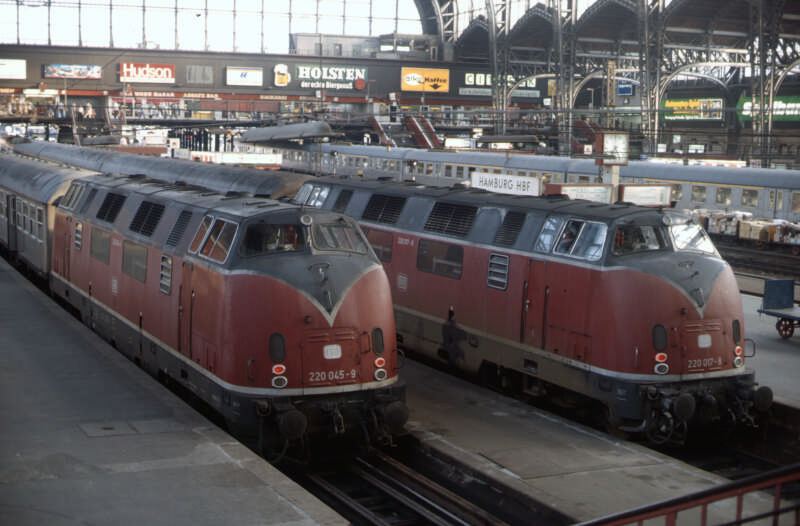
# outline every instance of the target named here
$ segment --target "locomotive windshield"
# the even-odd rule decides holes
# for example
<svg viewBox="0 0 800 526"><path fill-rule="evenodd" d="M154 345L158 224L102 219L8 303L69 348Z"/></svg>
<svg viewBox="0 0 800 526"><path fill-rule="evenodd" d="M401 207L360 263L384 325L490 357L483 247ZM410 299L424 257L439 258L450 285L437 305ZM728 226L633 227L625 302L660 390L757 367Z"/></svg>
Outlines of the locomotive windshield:
<svg viewBox="0 0 800 526"><path fill-rule="evenodd" d="M361 254L366 254L368 250L366 242L358 229L344 219L341 218L334 222L324 223L315 223L312 227L312 231L311 235L314 248L326 251L340 251L353 252Z"/></svg>
<svg viewBox="0 0 800 526"><path fill-rule="evenodd" d="M662 250L668 248L668 244L664 227L660 226L640 225L621 225L616 228L612 252L614 256L619 256L642 252Z"/></svg>
<svg viewBox="0 0 800 526"><path fill-rule="evenodd" d="M248 225L242 242L239 249L240 257L250 257L268 254L287 252L295 252L303 249L305 245L305 238L302 226L294 224L278 224L257 223Z"/></svg>
<svg viewBox="0 0 800 526"><path fill-rule="evenodd" d="M669 228L671 232L675 246L677 250L698 251L711 254L717 254L716 250L712 242L704 230L695 224L683 224L681 225L674 225Z"/></svg>

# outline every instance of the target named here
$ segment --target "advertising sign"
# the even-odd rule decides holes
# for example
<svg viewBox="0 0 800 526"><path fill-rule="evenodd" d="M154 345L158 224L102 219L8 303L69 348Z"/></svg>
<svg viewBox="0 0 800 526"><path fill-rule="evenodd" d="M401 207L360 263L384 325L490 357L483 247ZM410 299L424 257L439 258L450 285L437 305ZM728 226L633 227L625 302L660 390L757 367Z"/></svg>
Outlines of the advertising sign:
<svg viewBox="0 0 800 526"><path fill-rule="evenodd" d="M44 78L72 79L102 79L102 67L99 65L75 64L49 64L44 66Z"/></svg>
<svg viewBox="0 0 800 526"><path fill-rule="evenodd" d="M278 87L294 87L306 89L325 90L364 90L367 85L367 68L362 66L331 64L324 65L316 64L294 64L278 63L273 68L273 86Z"/></svg>
<svg viewBox="0 0 800 526"><path fill-rule="evenodd" d="M252 86L261 87L263 84L263 68L259 67L230 67L226 67L226 85L231 86Z"/></svg>
<svg viewBox="0 0 800 526"><path fill-rule="evenodd" d="M24 80L27 78L26 65L26 60L16 59L6 59L0 58L0 79Z"/></svg>
<svg viewBox="0 0 800 526"><path fill-rule="evenodd" d="M401 91L407 91L420 92L445 93L449 92L449 69L405 67L401 67Z"/></svg>
<svg viewBox="0 0 800 526"><path fill-rule="evenodd" d="M666 99L662 104L662 109L666 110L664 114L664 121L703 121L714 120L719 121L723 120L724 114L724 101L720 98L709 98L705 99Z"/></svg>
<svg viewBox="0 0 800 526"><path fill-rule="evenodd" d="M131 63L119 63L119 78L120 82L140 83L156 83L171 84L175 83L175 64L169 64Z"/></svg>
<svg viewBox="0 0 800 526"><path fill-rule="evenodd" d="M208 85L213 85L214 82L213 67L206 65L186 65L186 80L187 84Z"/></svg>
<svg viewBox="0 0 800 526"><path fill-rule="evenodd" d="M772 109L773 121L778 122L795 122L800 121L800 96L788 96L784 95L774 97ZM737 112L740 120L750 122L753 117L753 113L759 113L759 106L758 102L754 105L750 97L746 97L742 95L737 104Z"/></svg>
<svg viewBox="0 0 800 526"><path fill-rule="evenodd" d="M492 74L484 72L464 72L461 80L461 84L458 88L458 94L464 96L472 96L491 97L493 84L492 79ZM511 94L511 98L539 98L542 92L536 88L536 82L534 78L520 83L517 87ZM515 84L516 78L511 75L507 75L507 84L511 86Z"/></svg>
<svg viewBox="0 0 800 526"><path fill-rule="evenodd" d="M471 174L471 187L478 188L497 193L517 195L539 196L541 189L541 183L539 177L521 176L506 174L498 174L476 171Z"/></svg>

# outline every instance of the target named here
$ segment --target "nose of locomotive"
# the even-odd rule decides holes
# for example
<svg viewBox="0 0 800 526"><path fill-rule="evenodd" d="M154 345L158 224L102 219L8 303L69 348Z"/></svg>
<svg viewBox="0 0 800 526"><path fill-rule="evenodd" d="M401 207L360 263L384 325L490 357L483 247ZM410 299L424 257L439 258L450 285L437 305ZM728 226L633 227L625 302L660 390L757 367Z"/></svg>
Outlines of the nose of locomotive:
<svg viewBox="0 0 800 526"><path fill-rule="evenodd" d="M670 282L682 290L685 294L699 310L703 309L711 296L711 292L721 275L728 273L733 280L731 269L726 262L717 256L686 252L677 257L675 253L664 254L653 257L643 257L629 262L630 267L637 269L643 272L657 276Z"/></svg>

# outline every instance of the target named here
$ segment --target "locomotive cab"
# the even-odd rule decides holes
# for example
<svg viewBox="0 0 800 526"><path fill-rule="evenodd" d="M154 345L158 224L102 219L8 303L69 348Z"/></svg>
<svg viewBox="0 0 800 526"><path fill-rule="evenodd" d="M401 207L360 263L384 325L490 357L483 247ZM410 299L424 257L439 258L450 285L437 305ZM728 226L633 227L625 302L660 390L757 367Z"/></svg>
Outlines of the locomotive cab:
<svg viewBox="0 0 800 526"><path fill-rule="evenodd" d="M731 268L720 256L705 231L686 215L672 211L655 211L621 219L611 226L612 235L606 262L609 267L624 269L625 280L612 280L617 293L634 297L635 291L647 290L650 301L644 304L619 304L616 308L617 343L625 342L615 367L640 377L639 392L629 397L649 399L650 414L645 415L642 425L654 441L665 441L684 428L690 419L712 421L727 418L754 424L751 408L764 412L769 406L773 395L767 387L755 388L754 373L745 368L743 315L738 286Z"/></svg>

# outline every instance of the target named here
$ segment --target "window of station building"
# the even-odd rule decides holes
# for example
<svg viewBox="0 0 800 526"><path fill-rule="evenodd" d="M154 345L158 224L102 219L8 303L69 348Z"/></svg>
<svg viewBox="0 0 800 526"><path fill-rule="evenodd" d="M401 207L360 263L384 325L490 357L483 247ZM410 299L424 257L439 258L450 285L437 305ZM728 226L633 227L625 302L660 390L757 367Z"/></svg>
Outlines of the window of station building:
<svg viewBox="0 0 800 526"><path fill-rule="evenodd" d="M372 248L378 257L383 262L391 262L393 249L393 235L389 232L373 229L363 229Z"/></svg>
<svg viewBox="0 0 800 526"><path fill-rule="evenodd" d="M715 200L716 204L727 206L731 205L732 189L727 187L718 187L716 190L716 195Z"/></svg>
<svg viewBox="0 0 800 526"><path fill-rule="evenodd" d="M210 259L221 263L226 260L232 243L239 225L235 223L221 219L217 219L211 228L200 252L201 255Z"/></svg>
<svg viewBox="0 0 800 526"><path fill-rule="evenodd" d="M796 214L800 214L800 192L792 192L792 213Z"/></svg>
<svg viewBox="0 0 800 526"><path fill-rule="evenodd" d="M741 205L747 207L752 207L754 208L758 206L758 190L754 189L743 189L741 199Z"/></svg>
<svg viewBox="0 0 800 526"><path fill-rule="evenodd" d="M92 228L91 234L90 253L93 258L106 264L108 264L110 259L110 233L106 231L96 228Z"/></svg>
<svg viewBox="0 0 800 526"><path fill-rule="evenodd" d="M123 241L122 272L143 283L146 281L147 265L147 247L128 241Z"/></svg>
<svg viewBox="0 0 800 526"><path fill-rule="evenodd" d="M190 246L189 252L196 253L199 248L209 229L214 219L213 217L206 215L203 219Z"/></svg>
<svg viewBox="0 0 800 526"><path fill-rule="evenodd" d="M417 269L424 272L431 273L453 279L460 279L462 273L463 263L463 248L458 245L424 239L420 239L418 243L417 264Z"/></svg>
<svg viewBox="0 0 800 526"><path fill-rule="evenodd" d="M706 200L706 193L707 191L706 186L694 185L692 187L692 202L700 203L704 203Z"/></svg>

